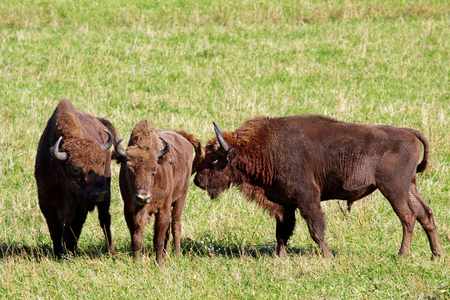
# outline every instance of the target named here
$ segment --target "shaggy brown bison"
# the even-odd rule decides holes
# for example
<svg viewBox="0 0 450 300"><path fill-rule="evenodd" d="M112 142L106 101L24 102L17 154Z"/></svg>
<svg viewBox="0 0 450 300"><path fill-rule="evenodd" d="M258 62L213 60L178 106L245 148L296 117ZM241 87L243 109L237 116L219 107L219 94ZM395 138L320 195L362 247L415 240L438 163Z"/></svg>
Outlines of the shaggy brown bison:
<svg viewBox="0 0 450 300"><path fill-rule="evenodd" d="M108 250L113 253L115 248L111 238L109 209L110 205L110 188L111 174L110 167L111 157L109 149L113 143L116 136L116 131L112 124L107 120L95 117L75 109L67 99L62 99L59 103L50 119L40 139L35 164L35 177L38 190L39 206L46 220L53 243L54 254L59 257L67 250L74 253L84 223L88 212L93 210L97 205L100 224L105 236Z"/></svg>
<svg viewBox="0 0 450 300"><path fill-rule="evenodd" d="M191 172L202 159L203 150L199 141L192 135L184 131L157 130L149 121L142 120L133 129L126 152L119 147L121 140L116 144L116 151L119 155L113 157L121 164L119 181L121 193L124 201L124 214L130 232L133 255L136 261L140 261L140 252L142 245L142 232L149 217L155 213L155 219L153 243L156 254L156 260L158 264L163 264L163 254L168 254L168 248L171 226L174 239L175 255L180 253L181 217L187 194ZM195 149L196 156L193 162L193 145Z"/></svg>
<svg viewBox="0 0 450 300"><path fill-rule="evenodd" d="M443 251L438 238L432 211L419 194L416 185L416 174L426 169L429 152L429 144L423 134L416 130L389 126L376 126L346 123L327 117L311 115L299 115L279 118L257 117L246 122L234 132L223 132L214 124L217 137L210 140L206 146L206 156L198 168L194 181L197 186L208 191L211 198L215 198L232 184L238 185L245 196L255 200L276 217L277 255L284 256L287 242L293 232L296 220L295 212L298 208L308 226L311 237L321 247L323 255L327 257L333 256L324 238L325 224L324 214L321 210L321 201L332 199L347 199L349 211L353 202L379 189L388 200L401 221L403 228L403 237L399 255L408 256L416 218L426 231L433 256L439 256ZM424 148L423 159L419 164L422 144Z"/></svg>

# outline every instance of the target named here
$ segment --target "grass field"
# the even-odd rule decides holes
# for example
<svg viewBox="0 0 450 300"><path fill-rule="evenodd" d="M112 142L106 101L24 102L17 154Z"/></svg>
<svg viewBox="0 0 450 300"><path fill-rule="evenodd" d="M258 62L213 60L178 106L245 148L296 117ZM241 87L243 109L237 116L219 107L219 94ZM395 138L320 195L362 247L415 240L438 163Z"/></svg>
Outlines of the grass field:
<svg viewBox="0 0 450 300"><path fill-rule="evenodd" d="M434 211L441 242L446 252L450 252L450 101L449 93L450 4L443 0L398 1L382 0L354 1L345 0L317 1L260 0L226 1L157 0L61 1L2 0L0 7L0 298L106 299L110 298L221 299L450 299L449 255L433 261L424 230L417 224L409 259L397 259L402 234L401 225L386 199L378 191L356 203L349 214L342 214L337 201L322 203L327 219L326 238L336 258L322 259L300 215L290 245L287 259L274 259L275 239L275 221L253 203L246 201L234 187L213 201L192 183L183 217L182 256L168 258L163 268L155 265L152 244L152 222L146 226L143 263L136 265L130 255L130 239L123 215L123 205L118 186L118 165L113 166L112 202L113 236L119 253L112 258L104 252L104 242L95 212L89 215L80 238L77 256L55 262L51 252L52 245L45 221L39 209L33 172L38 140L60 98L69 98L77 109L111 120L121 136L128 138L137 121L148 118L157 128L182 128L193 133L204 143L213 136L212 120L225 130L233 130L249 118L259 115L280 116L309 113L326 115L350 122L393 125L418 129L428 137L431 147L430 166L418 179L419 190Z"/></svg>

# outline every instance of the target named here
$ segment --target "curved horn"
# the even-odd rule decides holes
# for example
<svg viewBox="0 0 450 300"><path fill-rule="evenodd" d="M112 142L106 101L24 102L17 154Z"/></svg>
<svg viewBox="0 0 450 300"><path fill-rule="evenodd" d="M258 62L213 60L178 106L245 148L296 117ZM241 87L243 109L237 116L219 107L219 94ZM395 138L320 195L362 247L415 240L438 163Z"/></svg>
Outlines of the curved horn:
<svg viewBox="0 0 450 300"><path fill-rule="evenodd" d="M58 160L63 161L67 159L67 153L65 152L60 152L59 150L59 146L62 139L62 135L56 142L53 147L51 152L53 157L54 158Z"/></svg>
<svg viewBox="0 0 450 300"><path fill-rule="evenodd" d="M213 121L214 126L221 135L222 133L222 131L217 124Z"/></svg>
<svg viewBox="0 0 450 300"><path fill-rule="evenodd" d="M101 144L103 145L101 146L103 151L107 151L112 145L114 140L114 138L111 132L106 129L103 130L108 134L108 139L105 143Z"/></svg>
<svg viewBox="0 0 450 300"><path fill-rule="evenodd" d="M125 139L123 138L119 140L115 145L115 150L119 155L123 157L127 157L128 155L123 149L119 147L119 144Z"/></svg>
<svg viewBox="0 0 450 300"><path fill-rule="evenodd" d="M223 151L224 152L228 152L229 148L228 144L225 141L221 135L221 130L214 121L213 123L214 125L214 129L218 140L221 148Z"/></svg>
<svg viewBox="0 0 450 300"><path fill-rule="evenodd" d="M170 151L170 144L164 139L165 138L159 137L165 144L165 148L157 153L156 155L158 159L162 158L165 155Z"/></svg>

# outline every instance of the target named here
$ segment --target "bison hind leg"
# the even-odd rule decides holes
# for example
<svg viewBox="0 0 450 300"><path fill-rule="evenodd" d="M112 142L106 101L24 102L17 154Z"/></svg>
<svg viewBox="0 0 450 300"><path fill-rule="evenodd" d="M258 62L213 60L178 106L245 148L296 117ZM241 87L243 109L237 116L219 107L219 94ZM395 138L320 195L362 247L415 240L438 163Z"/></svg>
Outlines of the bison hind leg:
<svg viewBox="0 0 450 300"><path fill-rule="evenodd" d="M409 194L410 206L411 210L413 210L417 217L417 219L425 231L427 235L432 253L435 258L443 254L443 250L439 241L433 215L431 208L427 205L420 195L415 184L413 182L410 187Z"/></svg>
<svg viewBox="0 0 450 300"><path fill-rule="evenodd" d="M387 184L382 184L378 186L382 194L387 198L391 205L394 211L399 218L402 224L403 232L403 236L400 249L398 253L398 256L409 257L410 253L410 249L416 218L416 216L410 208L409 201L410 203L408 190L405 191L404 187L401 185L395 184L395 181Z"/></svg>

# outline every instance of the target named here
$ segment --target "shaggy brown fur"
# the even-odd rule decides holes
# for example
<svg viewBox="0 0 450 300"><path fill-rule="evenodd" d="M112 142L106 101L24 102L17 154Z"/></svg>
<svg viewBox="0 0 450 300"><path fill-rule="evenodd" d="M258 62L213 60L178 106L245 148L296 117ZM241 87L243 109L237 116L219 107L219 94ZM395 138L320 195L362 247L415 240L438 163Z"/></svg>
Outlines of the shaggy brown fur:
<svg viewBox="0 0 450 300"><path fill-rule="evenodd" d="M156 130L149 121L143 120L136 125L131 135L125 155L112 157L121 163L120 176L120 188L124 203L124 212L131 237L131 243L134 258L139 262L142 243L142 232L150 215L155 214L154 236L153 242L156 253L156 260L158 264L163 264L163 255L168 253L168 248L171 226L174 239L175 255L180 253L181 216L188 190L189 181L193 168L196 169L204 154L201 144L193 135L181 130L174 131L162 130ZM163 150L167 145L171 150L159 159L156 154ZM193 162L193 156L192 145L195 149L196 156ZM162 141L160 137L164 138L168 144Z"/></svg>
<svg viewBox="0 0 450 300"><path fill-rule="evenodd" d="M111 159L109 151L103 151L102 146L108 139L108 135L103 129L109 130L116 139L116 131L112 124L105 119L94 117L83 112L76 110L67 99L62 99L59 103L49 121L40 139L35 164L35 176L37 185L40 208L47 222L52 240L55 256L60 257L66 249L72 252L76 249L78 239L88 212L93 210L97 205L100 224L105 236L108 250L113 253L115 248L111 238L109 209L110 203L110 182L111 178L110 163ZM59 151L66 153L67 159L63 161L52 158L51 149L60 136L62 139Z"/></svg>
<svg viewBox="0 0 450 300"><path fill-rule="evenodd" d="M211 139L206 146L205 158L198 168L194 183L201 188L207 190L211 198L215 198L232 184L238 185L242 192L275 215L277 222L276 234L278 255L284 255L286 244L292 234L295 224L295 210L299 209L302 216L306 221L313 240L320 246L325 256L334 256L324 239L325 219L319 202L331 199L340 199L347 200L349 210L353 202L379 189L389 201L403 225L403 238L399 255L408 256L416 218L427 233L432 253L436 256L440 255L443 251L438 238L432 211L419 194L416 187L416 173L424 171L428 162L429 144L423 134L416 130L389 126L376 126L348 123L325 117L310 115L303 115L279 118L258 117L246 122L234 132L223 132L221 135L228 146L228 151L219 144L218 138ZM423 158L418 166L422 144L424 148Z"/></svg>

